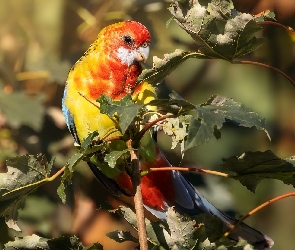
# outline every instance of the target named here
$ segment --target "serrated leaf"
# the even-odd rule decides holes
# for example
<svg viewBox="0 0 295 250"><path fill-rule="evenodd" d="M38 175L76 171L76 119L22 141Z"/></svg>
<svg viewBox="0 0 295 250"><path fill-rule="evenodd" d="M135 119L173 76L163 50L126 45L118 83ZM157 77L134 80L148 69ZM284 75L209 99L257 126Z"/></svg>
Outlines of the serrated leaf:
<svg viewBox="0 0 295 250"><path fill-rule="evenodd" d="M218 58L231 61L235 58L251 52L257 48L263 41L263 39L255 37L255 33L262 28L258 23L256 23L252 15L245 13L241 13L233 9L232 0L212 0L208 6L202 6L198 1L186 0L179 0L173 2L169 8L169 10L174 17L174 20L196 41L199 46L199 51L205 56L213 58Z"/></svg>
<svg viewBox="0 0 295 250"><path fill-rule="evenodd" d="M192 110L196 108L196 106L187 101L183 99L179 99L182 97L180 97L173 92L174 93L170 94L171 99L159 99L153 100L146 105L157 106L157 109L165 113L169 113L173 114L178 115L182 113L185 113Z"/></svg>
<svg viewBox="0 0 295 250"><path fill-rule="evenodd" d="M197 106L196 111L190 121L188 128L188 135L184 146L184 150L187 150L195 146L199 146L210 139L214 136L218 137L220 136L218 132L226 121L230 121L234 123L239 126L248 127L248 128L255 127L259 130L263 130L269 138L269 135L266 129L266 120L258 116L258 114L254 112L240 103L236 102L232 99L220 96L214 95L205 103L201 105Z"/></svg>
<svg viewBox="0 0 295 250"><path fill-rule="evenodd" d="M275 179L283 181L286 184L295 186L295 158L283 159L276 156L272 151L269 150L264 152L244 152L240 157L233 156L223 160L223 165L226 169L235 173L232 177L240 181L242 185L246 186L251 192L255 192L257 185L264 179Z"/></svg>
<svg viewBox="0 0 295 250"><path fill-rule="evenodd" d="M107 162L110 168L114 168L116 166L117 160L125 154L131 150L129 149L124 149L126 150L117 151L113 151L105 155L104 160L106 162Z"/></svg>
<svg viewBox="0 0 295 250"><path fill-rule="evenodd" d="M167 213L167 221L161 221L153 222L145 219L148 240L150 245L150 249L193 249L197 250L212 249L228 249L226 248L218 248L215 246L222 246L225 241L227 246L235 246L235 243L227 239L220 240L223 234L223 222L218 217L207 214L201 214L191 217L181 215L175 211L173 207L169 207ZM118 212L127 220L127 222L137 230L137 223L136 216L131 209L121 206ZM151 248L153 244L154 248Z"/></svg>
<svg viewBox="0 0 295 250"><path fill-rule="evenodd" d="M98 145L93 145L93 142L94 138L98 136L98 133L96 131L86 136L88 137L84 140L79 148L78 152L75 154L67 161L64 172L61 178L61 182L57 190L57 193L61 199L64 204L66 200L65 189L66 186L71 183L71 179L73 174L74 168L78 163L90 154L91 154L98 151L102 148L104 147L103 143Z"/></svg>
<svg viewBox="0 0 295 250"><path fill-rule="evenodd" d="M5 244L5 246L4 250L19 250L38 249L49 249L48 246L47 242L43 240L44 239L34 234L30 236L18 237L20 238L16 237L16 239Z"/></svg>
<svg viewBox="0 0 295 250"><path fill-rule="evenodd" d="M110 117L114 117L118 120L122 133L124 134L127 129L134 119L138 113L138 112L144 105L132 103L131 95L127 95L123 97L120 101L115 101L113 100L109 97L105 95L101 95L97 100L100 104L100 109L101 113L107 114Z"/></svg>
<svg viewBox="0 0 295 250"><path fill-rule="evenodd" d="M162 125L164 133L168 135L172 138L172 147L170 148L174 149L177 145L178 144L180 144L181 150L182 153L184 150L185 139L187 135L188 126L188 122L191 117L192 116L181 116L177 118L168 118L166 119L164 124Z"/></svg>
<svg viewBox="0 0 295 250"><path fill-rule="evenodd" d="M157 57L153 57L153 65L152 69L147 69L143 70L143 71L137 79L137 84L138 84L145 81L151 84L157 84L161 82L168 75L181 64L185 61L190 58L203 58L203 59L207 58L206 56L200 53L196 52L189 52L177 49L175 52L169 54L165 54L163 59L161 59Z"/></svg>
<svg viewBox="0 0 295 250"><path fill-rule="evenodd" d="M160 246L164 246L164 249L168 249L168 246L164 235L168 235L167 231L162 226L160 221L156 222L153 222L145 218L147 234L148 240L150 245L152 246L152 245L160 247ZM137 230L137 221L135 213L129 208L122 206L121 205L118 211L117 211L133 228Z"/></svg>
<svg viewBox="0 0 295 250"><path fill-rule="evenodd" d="M0 110L5 114L10 125L15 128L19 128L22 125L26 125L32 128L37 131L41 130L43 123L43 118L45 113L45 109L42 103L45 99L39 96L32 98L28 96L23 92L14 92L10 94L7 94L1 91L0 92Z"/></svg>
<svg viewBox="0 0 295 250"><path fill-rule="evenodd" d="M127 241L131 241L137 243L139 243L138 239L133 236L129 231L118 231L118 230L113 232L107 233L107 235L108 237L116 241L117 242L121 243Z"/></svg>
<svg viewBox="0 0 295 250"><path fill-rule="evenodd" d="M27 195L46 182L48 177L49 177L53 162L48 163L45 157L40 155L37 159L31 155L20 156L11 158L7 160L7 173L1 173L0 176L0 216L4 217L9 227L14 229L20 231L16 223L18 215L18 209L22 208Z"/></svg>
<svg viewBox="0 0 295 250"><path fill-rule="evenodd" d="M80 250L103 250L102 244L96 243L89 247L84 247L83 245L76 236L64 236L56 238L50 239L43 238L34 234L30 236L20 237L15 239L15 241L11 241L5 244L5 246L4 250L29 250L36 249L41 250L39 249L46 250L73 250L71 249Z"/></svg>
<svg viewBox="0 0 295 250"><path fill-rule="evenodd" d="M210 242L214 242L221 238L223 234L223 223L221 219L220 219L216 216L211 215L211 214L204 213L192 217L194 220L196 224L200 229L201 230L197 231L197 235L198 239L202 242L206 240L208 238Z"/></svg>
<svg viewBox="0 0 295 250"><path fill-rule="evenodd" d="M187 216L183 216L177 213L173 208L169 208L166 214L167 216L167 223L169 226L170 232L170 236L167 240L167 242L170 248L177 247L177 249L189 249L193 248L196 244L198 239L194 237L197 229L196 224L196 222L189 217Z"/></svg>

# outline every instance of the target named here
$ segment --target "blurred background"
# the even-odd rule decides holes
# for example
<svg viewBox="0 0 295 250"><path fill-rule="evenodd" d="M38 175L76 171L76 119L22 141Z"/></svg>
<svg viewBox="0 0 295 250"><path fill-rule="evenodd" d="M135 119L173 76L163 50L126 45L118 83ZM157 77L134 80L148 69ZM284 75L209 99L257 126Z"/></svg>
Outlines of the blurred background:
<svg viewBox="0 0 295 250"><path fill-rule="evenodd" d="M188 50L196 49L193 40L173 22L166 29L166 23L171 16L167 9L169 1L126 0L122 1L106 0L12 0L0 1L0 172L6 172L5 160L11 156L42 153L49 159L56 158L53 173L60 169L75 152L72 139L67 130L61 110L61 100L65 82L69 69L95 39L99 31L105 26L118 21L130 19L139 21L146 25L152 34L151 55L146 67L151 67L153 56L162 57L178 48ZM264 151L270 148L278 156L284 158L295 154L295 90L287 80L273 71L250 65L234 65L223 61L190 59L173 72L160 87L160 95L164 95L171 88L193 103L198 104L204 102L213 94L221 94L242 103L268 120L268 128L273 141L269 141L264 132L227 125L222 129L222 136L220 140L213 139L207 143L186 153L181 165L194 166L222 171L222 158L241 154L245 151ZM107 249L132 249L132 243L124 243L119 245L105 236L107 232L118 230L132 230L126 223L118 217L98 207L106 201L115 206L129 200L119 201L109 195L103 187L96 181L86 165L81 163L74 174L73 185L67 189L67 203L63 205L55 193L60 180L45 185L27 198L25 209L19 212L20 217L19 224L24 232L18 233L7 229L4 219L0 218L0 250L6 242L17 236L36 234L47 238L76 234L86 246L98 241ZM295 190L278 181L266 180L259 185L255 195L236 181L213 176L185 175L210 201L223 210L244 214L270 198ZM247 223L272 237L275 242L274 249L294 249L295 216L294 211L295 199L290 198L269 206L248 219ZM266 25L263 34L268 41L245 59L266 63L278 68L295 80L295 47L290 38L283 29ZM267 9L275 12L277 20L281 23L295 28L295 0L234 0L236 10L256 14ZM175 165L180 165L179 151L171 151L170 139L160 133L159 140L161 146Z"/></svg>

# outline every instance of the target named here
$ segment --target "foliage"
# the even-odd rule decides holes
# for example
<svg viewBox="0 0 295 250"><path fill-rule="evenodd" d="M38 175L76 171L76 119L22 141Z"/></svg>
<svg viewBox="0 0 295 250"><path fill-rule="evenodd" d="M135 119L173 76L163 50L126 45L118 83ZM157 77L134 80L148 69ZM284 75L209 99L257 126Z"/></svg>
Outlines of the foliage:
<svg viewBox="0 0 295 250"><path fill-rule="evenodd" d="M77 237L75 236L65 236L57 238L52 239L48 239L40 237L36 235L31 235L33 236L24 236L26 237L19 238L12 242L8 242L5 246L5 250L11 250L15 249L20 250L32 249L32 246L36 249L52 250L59 249L66 249L87 250L101 250L104 248L99 243L95 243L95 244L89 247L84 247Z"/></svg>
<svg viewBox="0 0 295 250"><path fill-rule="evenodd" d="M193 104L172 91L169 97L152 101L145 105L134 104L130 95L116 102L107 96L102 96L97 100L103 113L117 118L125 141L133 139L137 146L142 138L141 133L145 128L149 128L149 122L156 121L155 125L172 139L172 148L180 147L182 159L187 151L200 146L214 137L220 140L223 126L231 124L240 127L253 128L264 131L270 139L265 119L249 108L237 101L221 95L212 95L205 103ZM181 0L172 3L168 9L172 15L169 25L174 21L196 42L194 52L178 49L171 53L165 54L163 58L153 57L153 68L143 70L137 82L147 81L157 87L173 71L180 67L187 59L221 59L232 63L254 51L266 41L257 33L262 30L262 22L275 19L272 12L267 12L257 16L237 11L230 0L213 0L207 5L200 3L203 1ZM222 222L216 217L205 214L192 217L180 215L171 208L167 212L167 222L156 222L146 219L148 241L151 249L251 249L246 241L232 242L223 237ZM7 225L17 231L21 230L17 223L18 219L18 210L23 208L28 195L47 183L53 181L58 176L51 173L53 161L48 162L43 154L35 156L28 154L10 158L6 161L7 173L0 173L0 215L5 218ZM258 185L263 179L275 179L294 186L294 157L283 159L277 156L271 150L266 151L246 152L239 156L232 156L222 160L222 167L227 171L230 178L237 180L254 193ZM130 149L116 145L112 148L107 148L106 143L96 139L97 133L92 133L82 144L77 146L77 151L66 163L57 192L62 201L66 202L66 188L72 181L74 171L78 164L85 159L89 160L97 152L103 155L104 162L99 169L110 178L117 176L122 169L117 162L128 157ZM32 98L19 91L8 93L0 91L0 109L4 114L11 128L29 127L38 132L42 130L42 123L45 118L45 110L40 97ZM18 238L5 244L5 249L83 249L87 250L104 249L99 243L86 248L76 236L63 236L56 238L44 238L34 235ZM138 239L128 231L118 230L107 234L110 238L120 243L130 241L138 244ZM137 229L137 221L134 213L129 208L121 207L117 211L133 228ZM159 113L154 117L149 116L149 106L157 107ZM148 123L146 117L151 118Z"/></svg>

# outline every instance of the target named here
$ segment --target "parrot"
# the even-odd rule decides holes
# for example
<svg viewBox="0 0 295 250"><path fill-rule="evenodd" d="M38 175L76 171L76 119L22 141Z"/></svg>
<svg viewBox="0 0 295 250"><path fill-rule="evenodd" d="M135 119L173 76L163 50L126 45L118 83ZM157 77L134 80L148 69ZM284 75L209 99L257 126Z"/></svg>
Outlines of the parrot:
<svg viewBox="0 0 295 250"><path fill-rule="evenodd" d="M134 103L147 104L151 101L157 99L156 88L146 81L137 84L137 79L143 70L142 63L148 59L151 36L147 28L142 24L136 21L123 21L108 26L102 29L95 40L80 59L73 65L69 72L66 83L62 100L62 109L66 123L75 143L79 145L84 141L90 133L97 132L99 140L108 141L110 146L122 148L123 143L117 143L111 138L119 138L123 136L120 126L116 117L111 117L104 113L100 112L100 106L95 104L97 99L103 95L110 96L114 101L118 101L130 94ZM179 171L171 171L157 171L149 173L141 178L142 196L144 207L160 220L165 220L168 208L172 206L181 214L194 215L205 213L218 216L223 222L225 232L238 221L218 209L202 196L193 185L189 183ZM101 160L102 156L98 154L87 162L95 176L112 195L119 197L123 195L134 196L133 188L128 167L124 167L126 161L122 160L120 164L120 172L115 176L111 177L106 175L102 170L98 168L96 163ZM168 167L172 166L153 138L152 132L147 132L143 137L139 148L140 162L140 169L143 171L151 168ZM270 249L273 244L272 239L266 235L241 222L227 237L237 242L241 238L246 240L257 249Z"/></svg>

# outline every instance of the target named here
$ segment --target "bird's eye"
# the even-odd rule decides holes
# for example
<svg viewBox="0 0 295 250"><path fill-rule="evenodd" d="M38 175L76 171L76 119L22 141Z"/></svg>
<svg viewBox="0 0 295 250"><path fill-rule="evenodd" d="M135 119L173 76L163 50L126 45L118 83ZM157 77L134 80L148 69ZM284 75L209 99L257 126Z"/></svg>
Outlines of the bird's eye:
<svg viewBox="0 0 295 250"><path fill-rule="evenodd" d="M134 41L130 36L126 35L127 36L123 36L124 43L129 46L133 46L134 45Z"/></svg>
<svg viewBox="0 0 295 250"><path fill-rule="evenodd" d="M141 46L141 47L145 48L149 46L149 43L148 42L144 42Z"/></svg>

